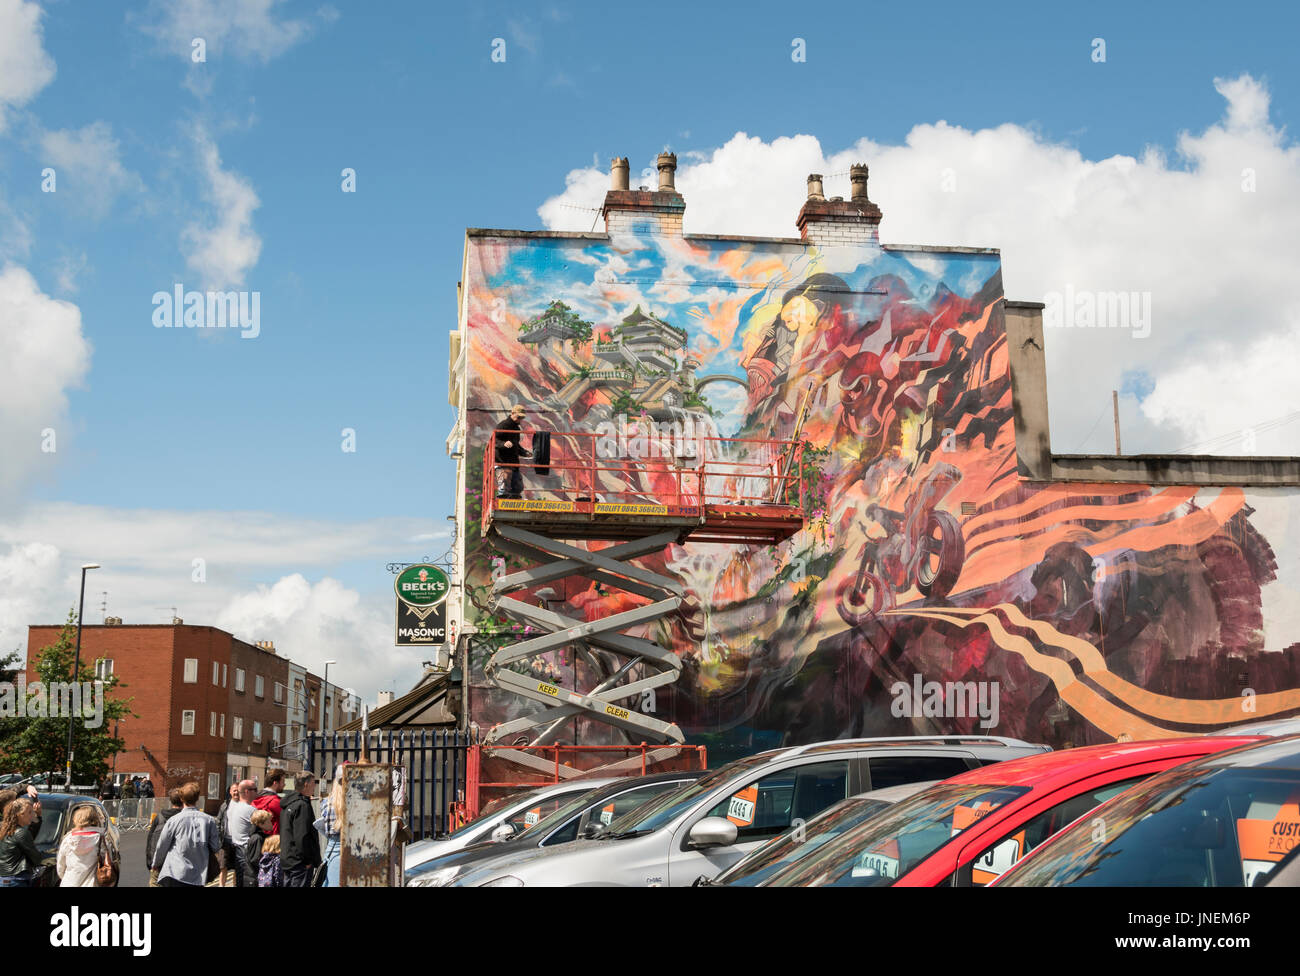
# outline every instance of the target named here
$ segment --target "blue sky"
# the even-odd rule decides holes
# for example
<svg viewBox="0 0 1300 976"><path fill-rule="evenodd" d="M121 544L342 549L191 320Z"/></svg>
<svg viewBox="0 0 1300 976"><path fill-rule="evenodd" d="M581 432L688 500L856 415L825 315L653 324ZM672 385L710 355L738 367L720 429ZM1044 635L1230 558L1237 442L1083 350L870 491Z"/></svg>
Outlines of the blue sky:
<svg viewBox="0 0 1300 976"><path fill-rule="evenodd" d="M743 131L766 151L797 135L816 138L828 163L859 145L912 149L917 127L945 122L970 134L971 165L999 169L1005 126L1038 141L1036 159L1074 155L1086 164L1162 150L1161 181L1210 164L1179 157L1179 133L1206 134L1239 104L1246 122L1225 125L1244 147L1266 130L1264 155L1294 164L1288 125L1299 102L1293 52L1296 13L1271 4L959 4L508 4L229 2L40 3L0 0L3 25L40 25L0 52L0 265L30 273L42 300L74 304L87 360L3 414L9 471L0 486L0 575L30 589L0 619L6 643L25 613L48 617L66 599L70 568L89 558L123 566L131 554L103 551L97 526L138 515L149 539L186 538L185 554L162 545L104 584L124 617L163 619L149 608L174 604L251 629L320 634L319 645L357 640L360 616L324 624L305 618L328 577L374 620L390 612L383 561L440 554L454 478L442 444L454 418L446 402L447 346L466 227L540 228L545 201L598 205L565 186L626 153L636 175L666 145L680 154L690 220L689 163L705 163ZM1067 372L1053 391L1054 426L1066 451L1085 434L1121 377L1137 438L1169 450L1185 433L1164 414L1138 412L1173 352L1122 364L1076 410ZM152 328L152 295L205 280L261 294L260 336ZM219 546L222 584L196 597L186 553L202 554L205 526L244 527L252 512L283 531L255 561ZM1263 123L1242 94L1236 103L1213 83L1246 75L1266 93ZM286 611L268 595L295 572L306 578L309 595ZM905 243L956 243L964 228L936 217L936 239ZM768 234L793 236L793 211L762 224ZM207 34L207 62L193 64L189 38ZM49 79L30 55L33 38L54 68ZM57 430L58 451L40 452L40 430ZM1261 422L1287 411L1275 403L1253 405ZM45 166L57 170L57 192L40 191ZM356 193L340 191L343 168L356 170ZM873 199L890 193L873 161ZM340 450L343 428L356 430L356 452ZM419 662L389 655L387 676ZM1206 438L1241 425L1209 419ZM26 572L37 564L49 579L33 590ZM505 63L492 62L493 38L505 39ZM791 60L794 39L806 41L807 61ZM569 219L590 226L595 214L572 208ZM730 204L739 212L761 205L741 195ZM55 517L53 504L74 505L76 517ZM1092 59L1097 37L1105 40L1106 61ZM1144 259L1136 242L1125 263Z"/></svg>

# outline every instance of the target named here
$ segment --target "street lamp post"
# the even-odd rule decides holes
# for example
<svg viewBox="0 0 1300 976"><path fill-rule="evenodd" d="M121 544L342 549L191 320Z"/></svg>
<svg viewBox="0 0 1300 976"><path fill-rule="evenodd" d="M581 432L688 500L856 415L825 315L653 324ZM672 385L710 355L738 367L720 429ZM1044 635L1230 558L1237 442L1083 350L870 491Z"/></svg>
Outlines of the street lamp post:
<svg viewBox="0 0 1300 976"><path fill-rule="evenodd" d="M77 684L79 680L79 669L84 608L84 600L86 576L87 571L100 568L100 564L84 564L81 568L81 580L77 627L76 650L74 661L73 685ZM65 775L65 787L70 790L72 785L72 768L74 756L73 749L74 726L77 716L70 714L67 741L67 751Z"/></svg>
<svg viewBox="0 0 1300 976"><path fill-rule="evenodd" d="M330 659L324 662L325 665L323 687L321 693L321 721L322 745L323 747L323 736L326 731L326 698L328 691L328 675L330 665L338 662Z"/></svg>

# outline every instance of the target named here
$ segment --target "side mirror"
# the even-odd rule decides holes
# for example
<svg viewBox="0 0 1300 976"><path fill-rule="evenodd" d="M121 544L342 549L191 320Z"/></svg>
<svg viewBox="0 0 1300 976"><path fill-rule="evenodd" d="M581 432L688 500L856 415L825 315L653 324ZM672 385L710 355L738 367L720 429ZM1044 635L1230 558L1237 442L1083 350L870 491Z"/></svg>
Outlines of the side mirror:
<svg viewBox="0 0 1300 976"><path fill-rule="evenodd" d="M494 843L506 841L512 838L516 832L515 828L512 824L505 822L494 828L489 837L490 841Z"/></svg>
<svg viewBox="0 0 1300 976"><path fill-rule="evenodd" d="M737 827L731 821L721 817L706 817L695 824L691 829L688 836L688 845L694 848L703 848L723 846L729 846L735 843L738 835Z"/></svg>
<svg viewBox="0 0 1300 976"><path fill-rule="evenodd" d="M607 832L607 825L599 822L590 822L583 827L581 835L581 839L595 839Z"/></svg>

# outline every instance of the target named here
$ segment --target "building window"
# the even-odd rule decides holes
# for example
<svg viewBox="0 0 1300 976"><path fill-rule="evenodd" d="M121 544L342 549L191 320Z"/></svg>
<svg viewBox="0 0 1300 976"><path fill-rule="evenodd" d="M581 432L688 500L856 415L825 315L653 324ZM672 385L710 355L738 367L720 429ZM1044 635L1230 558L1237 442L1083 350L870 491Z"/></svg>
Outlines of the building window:
<svg viewBox="0 0 1300 976"><path fill-rule="evenodd" d="M183 683L197 683L198 667L198 659L194 658L185 658L184 662Z"/></svg>
<svg viewBox="0 0 1300 976"><path fill-rule="evenodd" d="M282 704L284 700L284 687L282 683L276 682L274 688L274 702L277 704Z"/></svg>
<svg viewBox="0 0 1300 976"><path fill-rule="evenodd" d="M260 722L254 720L253 725L253 741L260 744L262 736L262 726Z"/></svg>
<svg viewBox="0 0 1300 976"><path fill-rule="evenodd" d="M217 735L217 714L214 712L210 712L210 735L215 736Z"/></svg>
<svg viewBox="0 0 1300 976"><path fill-rule="evenodd" d="M212 682L213 686L217 686L219 683L220 666L218 662L214 661L213 663L212 678Z"/></svg>
<svg viewBox="0 0 1300 976"><path fill-rule="evenodd" d="M232 738L236 740L242 740L243 736L243 718L235 715L232 719Z"/></svg>
<svg viewBox="0 0 1300 976"><path fill-rule="evenodd" d="M221 666L221 685L223 688L227 687L227 665L223 663Z"/></svg>
<svg viewBox="0 0 1300 976"><path fill-rule="evenodd" d="M225 713L221 713L220 717L219 728L219 735L224 738L225 734Z"/></svg>
<svg viewBox="0 0 1300 976"><path fill-rule="evenodd" d="M245 692L245 671L241 668L236 668L235 673L235 686L234 690L241 693Z"/></svg>
<svg viewBox="0 0 1300 976"><path fill-rule="evenodd" d="M186 735L191 735L195 734L195 716L196 714L194 710L184 710L182 713L182 723L181 734Z"/></svg>
<svg viewBox="0 0 1300 976"><path fill-rule="evenodd" d="M95 668L95 677L99 680L108 680L112 678L114 671L114 660L109 658L101 658L96 661Z"/></svg>
<svg viewBox="0 0 1300 976"><path fill-rule="evenodd" d="M255 675L255 697L260 699L264 697L264 678L260 675Z"/></svg>
<svg viewBox="0 0 1300 976"><path fill-rule="evenodd" d="M207 797L216 797L220 790L220 782L218 773L209 773L207 777Z"/></svg>
<svg viewBox="0 0 1300 976"><path fill-rule="evenodd" d="M278 747L280 744L280 729L278 725L272 725L272 741L274 745Z"/></svg>

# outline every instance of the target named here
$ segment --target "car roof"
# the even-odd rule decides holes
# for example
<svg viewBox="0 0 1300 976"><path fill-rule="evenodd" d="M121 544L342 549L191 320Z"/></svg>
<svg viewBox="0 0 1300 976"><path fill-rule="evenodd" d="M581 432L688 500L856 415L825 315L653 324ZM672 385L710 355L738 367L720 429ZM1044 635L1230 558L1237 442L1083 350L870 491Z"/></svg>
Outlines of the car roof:
<svg viewBox="0 0 1300 976"><path fill-rule="evenodd" d="M1300 769L1300 735L1292 735L1284 737L1269 737L1241 748L1234 749L1231 753L1207 757L1206 767L1238 766L1243 767L1295 770Z"/></svg>
<svg viewBox="0 0 1300 976"><path fill-rule="evenodd" d="M1262 741L1260 736L1188 736L1167 739L1132 742L1117 742L1083 747L1016 758L956 775L944 782L1017 786L1051 785L1056 781L1074 781L1086 775L1137 764L1172 759L1190 759Z"/></svg>
<svg viewBox="0 0 1300 976"><path fill-rule="evenodd" d="M63 807L74 801L81 801L91 803L98 806L102 805L97 797L84 794L47 792L38 793L38 800L43 806L58 807Z"/></svg>
<svg viewBox="0 0 1300 976"><path fill-rule="evenodd" d="M621 777L609 780L594 781L592 790L593 798L598 794L613 794L638 785L650 785L661 782L687 781L696 779L705 774L705 770L681 770L670 772L648 774L640 776Z"/></svg>
<svg viewBox="0 0 1300 976"><path fill-rule="evenodd" d="M933 748L957 747L974 750L988 749L995 754L999 750L1011 748L1027 748L1048 751L1049 746L1003 736L968 734L952 735L886 736L822 741L760 752L755 756L776 759L791 758L802 755L869 749Z"/></svg>

